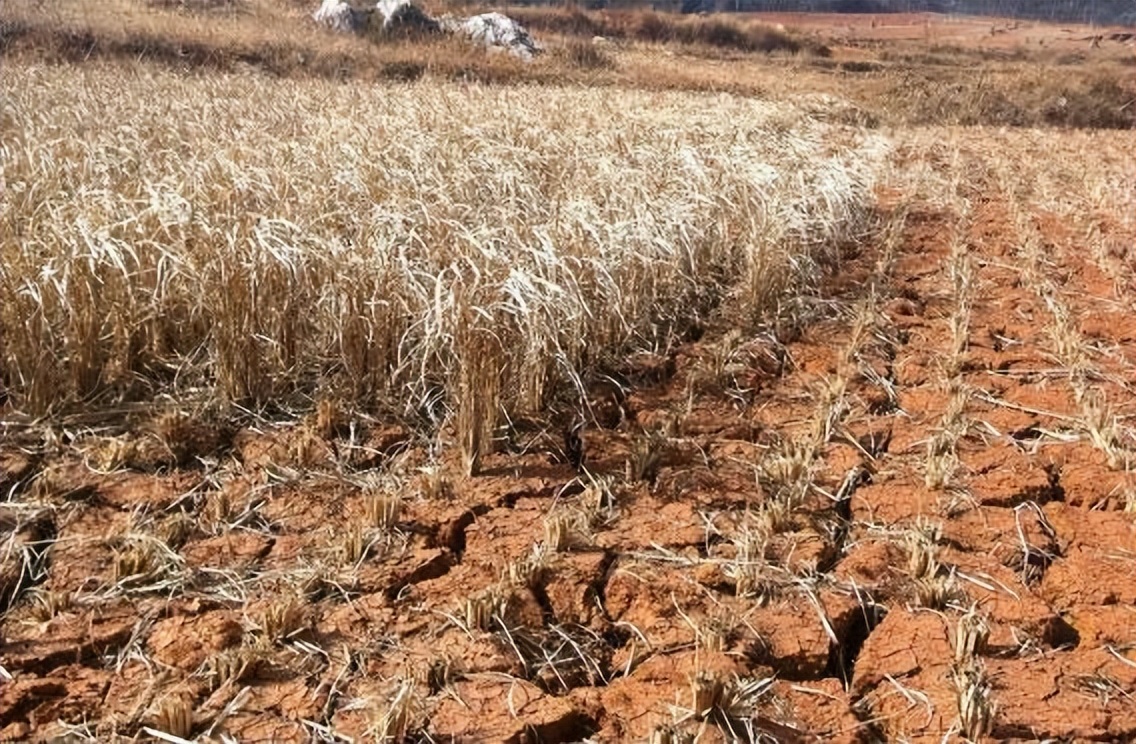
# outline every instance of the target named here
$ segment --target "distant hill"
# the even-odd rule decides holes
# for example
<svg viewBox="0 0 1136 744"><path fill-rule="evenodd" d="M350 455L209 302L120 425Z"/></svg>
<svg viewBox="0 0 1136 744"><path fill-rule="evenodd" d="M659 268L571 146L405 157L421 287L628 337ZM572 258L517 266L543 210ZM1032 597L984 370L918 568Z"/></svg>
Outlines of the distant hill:
<svg viewBox="0 0 1136 744"><path fill-rule="evenodd" d="M1130 25L1136 24L1136 3L1132 0L739 0L740 10L839 12L931 12L994 16L1088 23Z"/></svg>

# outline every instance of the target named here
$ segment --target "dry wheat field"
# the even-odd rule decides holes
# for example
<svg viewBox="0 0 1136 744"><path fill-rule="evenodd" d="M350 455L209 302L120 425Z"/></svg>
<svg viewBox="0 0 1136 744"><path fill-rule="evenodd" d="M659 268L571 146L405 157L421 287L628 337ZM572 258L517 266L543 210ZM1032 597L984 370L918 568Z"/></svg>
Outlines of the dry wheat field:
<svg viewBox="0 0 1136 744"><path fill-rule="evenodd" d="M843 46L837 30L763 30L761 19L680 21L650 14L518 10L547 48L530 66L449 41L338 37L309 23L304 2L109 2L101 12L64 0L0 7L0 741L107 742L640 742L1127 741L1136 739L1136 149L1130 52L1095 48L1082 60L962 46L930 49L933 39ZM793 48L752 48L779 33Z"/></svg>

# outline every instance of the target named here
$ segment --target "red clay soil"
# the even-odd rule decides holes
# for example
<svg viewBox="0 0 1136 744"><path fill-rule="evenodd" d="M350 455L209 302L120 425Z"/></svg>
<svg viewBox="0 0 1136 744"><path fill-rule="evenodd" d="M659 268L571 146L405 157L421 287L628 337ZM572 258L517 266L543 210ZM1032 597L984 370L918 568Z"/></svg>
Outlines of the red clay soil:
<svg viewBox="0 0 1136 744"><path fill-rule="evenodd" d="M959 216L913 200L890 257L882 240L846 256L804 331L747 340L714 328L666 358L629 363L626 414L583 432L586 466L611 492L593 488L563 458L561 433L519 430L474 479L462 477L451 447L434 466L422 441L396 422L361 421L355 432L310 424L246 426L209 451L127 458L110 473L95 472L104 443L81 440L49 452L11 440L0 452L0 482L6 495L0 574L0 692L0 740L44 740L80 731L103 742L154 728L180 736L258 741L355 740L401 732L396 701L406 701L408 737L472 742L665 741L731 741L760 735L780 741L939 741L960 731L957 628L968 610L987 618L989 637L976 651L992 712L985 734L1000 740L1136 741L1136 528L1133 475L1110 465L1079 424L1081 407L1054 349L1045 300L1021 279L1020 239L1003 193L984 190L961 239L971 259L973 300L965 346L957 364L948 364L955 297L949 246ZM1136 286L1052 227L1048 259L1081 332L1097 388L1121 420L1130 420L1136 373ZM830 428L804 467L805 488L795 508L774 518L764 509L779 487L771 461L815 435L820 407L838 379L846 384ZM927 487L928 448L952 402L951 378L968 393L948 488ZM930 602L912 569L912 543L927 533L938 564L928 576L944 593ZM399 513L381 527L368 477L402 499ZM695 709L692 690L709 679L725 688L708 711ZM865 307L866 332L856 337L851 314L826 308ZM533 567L534 547L554 542L558 548Z"/></svg>

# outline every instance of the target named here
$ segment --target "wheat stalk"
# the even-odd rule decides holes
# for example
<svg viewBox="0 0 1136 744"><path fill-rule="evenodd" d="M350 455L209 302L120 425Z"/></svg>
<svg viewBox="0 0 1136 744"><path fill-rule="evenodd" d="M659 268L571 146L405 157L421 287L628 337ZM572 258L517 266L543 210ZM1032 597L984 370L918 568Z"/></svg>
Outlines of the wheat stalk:
<svg viewBox="0 0 1136 744"><path fill-rule="evenodd" d="M864 231L887 146L879 136L843 130L838 154L825 144L833 130L794 106L720 96L709 105L699 96L548 87L537 98L522 90L423 82L411 99L377 94L363 99L337 84L220 76L189 78L150 68L130 74L93 66L24 68L10 78L7 121L16 136L0 164L5 189L0 234L0 375L18 407L43 412L100 396L136 395L140 379L155 391L255 402L278 400L333 381L345 406L372 405L379 396L412 412L438 396L455 407L469 469L492 449L492 430L499 414L538 408L603 354L669 334L712 306L728 300L750 319L770 313L785 293L813 282L838 245ZM102 122L84 141L63 134L73 119Z"/></svg>

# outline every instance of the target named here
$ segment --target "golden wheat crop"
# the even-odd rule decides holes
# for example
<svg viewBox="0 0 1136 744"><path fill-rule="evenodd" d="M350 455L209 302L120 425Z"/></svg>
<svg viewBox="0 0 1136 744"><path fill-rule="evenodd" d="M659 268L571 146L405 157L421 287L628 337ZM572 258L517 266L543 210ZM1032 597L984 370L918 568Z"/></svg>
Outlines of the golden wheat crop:
<svg viewBox="0 0 1136 744"><path fill-rule="evenodd" d="M551 391L609 353L655 341L722 301L734 303L746 318L759 317L791 287L811 280L833 247L863 230L887 147L882 137L819 122L797 107L724 96L577 88L493 87L434 82L411 85L364 85L287 81L261 76L194 76L134 66L26 66L6 70L0 210L0 378L17 407L39 412L80 400L143 399L160 392L260 402L325 385L356 401L388 400L411 408L436 395L452 401L474 388L489 392L473 415L539 407Z"/></svg>

